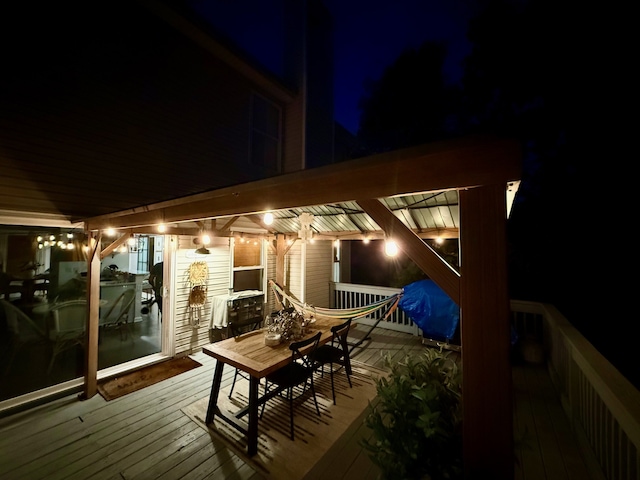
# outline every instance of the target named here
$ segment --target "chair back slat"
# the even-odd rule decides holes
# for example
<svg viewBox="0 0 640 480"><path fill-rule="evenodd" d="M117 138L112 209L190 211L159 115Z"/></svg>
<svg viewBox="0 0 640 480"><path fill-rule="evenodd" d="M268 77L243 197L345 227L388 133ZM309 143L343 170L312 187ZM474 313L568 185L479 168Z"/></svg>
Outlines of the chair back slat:
<svg viewBox="0 0 640 480"><path fill-rule="evenodd" d="M321 332L317 332L313 337L295 342L292 342L289 347L292 353L291 361L301 361L305 367L309 368L313 367L311 359L317 348L321 337Z"/></svg>
<svg viewBox="0 0 640 480"><path fill-rule="evenodd" d="M56 333L60 334L84 331L86 327L87 313L87 305L85 300L72 300L53 305L51 309L53 318L54 330Z"/></svg>

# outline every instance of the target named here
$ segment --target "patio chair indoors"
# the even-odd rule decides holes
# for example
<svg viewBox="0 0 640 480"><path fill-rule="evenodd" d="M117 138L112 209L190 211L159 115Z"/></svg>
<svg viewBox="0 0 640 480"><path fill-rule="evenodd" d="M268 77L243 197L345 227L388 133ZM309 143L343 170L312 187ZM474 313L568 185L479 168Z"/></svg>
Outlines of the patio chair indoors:
<svg viewBox="0 0 640 480"><path fill-rule="evenodd" d="M289 403L290 417L290 438L294 441L294 415L293 411L294 393L294 388L302 385L303 392L295 398L302 397L306 392L307 381L310 383L310 387L318 416L320 416L320 412L317 400L313 381L313 377L316 367L312 359L320 340L321 332L317 332L314 336L307 339L296 342L292 342L289 347L291 351L291 360L287 365L265 377L265 397L271 392L277 392L280 397L282 392L286 392L286 397ZM266 402L263 402L260 417L263 415ZM304 349L305 354L301 353Z"/></svg>
<svg viewBox="0 0 640 480"><path fill-rule="evenodd" d="M233 321L228 324L228 331L230 335L236 338L243 334L256 330L262 325L262 316L258 317L254 317L237 321ZM239 369L236 368L228 397L231 398L235 386L236 380L238 376L250 380L248 375Z"/></svg>
<svg viewBox="0 0 640 480"><path fill-rule="evenodd" d="M85 347L85 335L87 319L87 305L86 300L69 300L52 305L50 310L52 317L52 327L49 333L50 339L53 343L52 355L47 372L50 373L55 362L56 357L62 352L76 346Z"/></svg>
<svg viewBox="0 0 640 480"><path fill-rule="evenodd" d="M133 339L129 324L130 311L134 301L136 293L134 289L127 289L116 298L100 321L102 327L108 328L113 327L119 331L121 340L125 340L130 335L133 343Z"/></svg>
<svg viewBox="0 0 640 480"><path fill-rule="evenodd" d="M322 376L324 373L324 366L329 364L331 381L331 385L334 405L336 404L335 388L334 383L334 365L338 365L344 367L350 388L352 388L351 375L351 367L350 356L347 342L347 338L351 325L352 318L350 318L340 325L337 325L331 328L332 336L331 342L321 346L316 351L313 358L316 365L321 371Z"/></svg>
<svg viewBox="0 0 640 480"><path fill-rule="evenodd" d="M20 309L8 301L0 298L0 313L4 321L3 329L7 335L3 344L3 348L6 348L7 354L5 358L5 367L3 371L3 375L8 375L15 359L19 351L28 346L34 346L39 345L48 346L49 342L45 331L30 317Z"/></svg>

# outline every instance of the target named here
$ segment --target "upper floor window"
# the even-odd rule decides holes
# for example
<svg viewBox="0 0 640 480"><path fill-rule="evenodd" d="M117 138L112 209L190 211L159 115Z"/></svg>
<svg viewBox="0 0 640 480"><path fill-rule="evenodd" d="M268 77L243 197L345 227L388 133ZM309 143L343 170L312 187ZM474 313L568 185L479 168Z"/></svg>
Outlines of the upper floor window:
<svg viewBox="0 0 640 480"><path fill-rule="evenodd" d="M281 147L280 143L281 133L281 111L279 107L260 95L254 94L252 104L252 126L250 159L252 164L259 167L263 167L266 174L280 173L280 165Z"/></svg>

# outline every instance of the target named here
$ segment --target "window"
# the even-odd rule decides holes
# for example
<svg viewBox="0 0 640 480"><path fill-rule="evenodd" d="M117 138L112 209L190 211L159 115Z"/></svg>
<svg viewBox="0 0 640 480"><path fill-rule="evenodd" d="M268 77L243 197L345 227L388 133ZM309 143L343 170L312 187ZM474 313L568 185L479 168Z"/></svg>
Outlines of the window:
<svg viewBox="0 0 640 480"><path fill-rule="evenodd" d="M258 95L254 95L252 105L252 127L250 159L252 164L258 167L262 167L266 174L280 173L280 134L281 114L280 109L277 105Z"/></svg>
<svg viewBox="0 0 640 480"><path fill-rule="evenodd" d="M262 241L253 239L247 240L241 237L235 239L233 250L233 287L234 291L252 290L263 290L263 270L264 272Z"/></svg>

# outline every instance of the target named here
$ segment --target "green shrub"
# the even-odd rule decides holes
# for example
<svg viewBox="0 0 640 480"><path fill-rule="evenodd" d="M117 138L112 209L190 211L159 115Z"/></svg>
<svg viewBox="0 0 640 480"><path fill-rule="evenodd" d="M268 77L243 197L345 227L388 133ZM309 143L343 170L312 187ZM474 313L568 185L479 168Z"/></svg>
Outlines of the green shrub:
<svg viewBox="0 0 640 480"><path fill-rule="evenodd" d="M451 352L443 352L437 349L427 348L422 355L407 356L401 361L394 362L388 354L383 361L390 370L389 376L377 379L377 403L371 403L364 424L372 430L372 436L369 440L363 439L360 444L368 453L373 462L381 468L383 479L430 479L434 480L462 478L462 436L461 371L455 360L449 358Z"/></svg>

